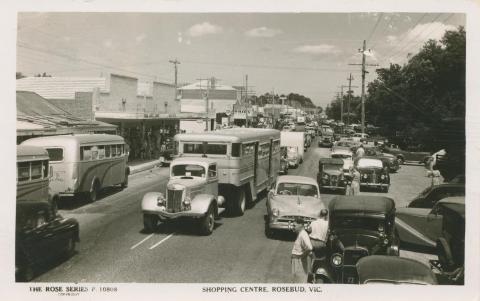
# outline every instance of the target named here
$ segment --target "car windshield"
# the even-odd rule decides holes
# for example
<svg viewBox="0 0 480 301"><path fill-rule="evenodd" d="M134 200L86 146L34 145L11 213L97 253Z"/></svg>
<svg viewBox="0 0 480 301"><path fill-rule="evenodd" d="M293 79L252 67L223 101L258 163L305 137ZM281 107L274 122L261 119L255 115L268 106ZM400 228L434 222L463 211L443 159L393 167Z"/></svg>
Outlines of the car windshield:
<svg viewBox="0 0 480 301"><path fill-rule="evenodd" d="M382 168L383 166L382 162L381 160L371 159L362 159L358 161L358 167L362 168L367 167L371 167Z"/></svg>
<svg viewBox="0 0 480 301"><path fill-rule="evenodd" d="M188 164L180 164L172 167L172 176L178 176L199 177L205 177L205 169L204 167L200 165Z"/></svg>
<svg viewBox="0 0 480 301"><path fill-rule="evenodd" d="M347 159L351 159L352 157L353 156L348 154L344 154L338 153L340 154L332 154L331 157L334 158Z"/></svg>
<svg viewBox="0 0 480 301"><path fill-rule="evenodd" d="M343 161L342 164L323 164L323 169L326 170L342 170L343 166Z"/></svg>
<svg viewBox="0 0 480 301"><path fill-rule="evenodd" d="M309 196L314 197L318 196L318 193L316 185L297 183L292 183L282 182L277 185L277 194L284 195L288 195Z"/></svg>
<svg viewBox="0 0 480 301"><path fill-rule="evenodd" d="M332 223L331 227L334 229L361 229L373 231L378 231L380 224L383 228L385 224L383 219L376 218L360 217L340 217L331 219Z"/></svg>

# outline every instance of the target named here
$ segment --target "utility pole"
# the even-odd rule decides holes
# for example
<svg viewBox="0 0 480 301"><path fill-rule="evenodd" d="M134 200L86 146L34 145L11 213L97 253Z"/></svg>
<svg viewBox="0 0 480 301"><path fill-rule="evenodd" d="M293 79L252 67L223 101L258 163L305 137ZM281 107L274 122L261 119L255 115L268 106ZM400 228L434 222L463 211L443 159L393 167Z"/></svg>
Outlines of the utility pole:
<svg viewBox="0 0 480 301"><path fill-rule="evenodd" d="M352 88L356 88L359 86L353 86L352 87L351 82L353 79L351 72L349 76L347 79L349 82L349 84L347 85L342 85L342 88L347 87L348 87L347 96L348 94L347 103L347 125L350 124L350 108L351 94L354 92L350 89ZM342 105L343 103L343 88L342 90ZM343 118L342 121L343 123Z"/></svg>
<svg viewBox="0 0 480 301"><path fill-rule="evenodd" d="M175 82L174 80L175 88L175 99L177 99L177 94L178 86L177 82L178 70L177 64L178 65L180 64L180 60L179 62L175 57L175 60L169 60L170 63L174 64L175 76Z"/></svg>
<svg viewBox="0 0 480 301"><path fill-rule="evenodd" d="M362 53L362 63L360 64L348 64L351 65L361 65L362 67L362 80L361 101L361 125L362 133L365 133L365 76L368 71L366 71L366 66L378 66L378 64L366 64L366 54L365 54L367 50L366 47L366 40L364 40L363 43L363 47L362 49L358 49L358 51ZM370 48L368 51L370 52Z"/></svg>
<svg viewBox="0 0 480 301"><path fill-rule="evenodd" d="M206 129L207 132L209 129L209 90L212 83L218 81L218 79L214 77L210 77L212 78L198 79L196 79L200 81L200 90L202 91L202 81L206 81L207 83L206 91L205 95L206 107L206 113L205 117ZM203 97L203 93L202 92L202 97Z"/></svg>

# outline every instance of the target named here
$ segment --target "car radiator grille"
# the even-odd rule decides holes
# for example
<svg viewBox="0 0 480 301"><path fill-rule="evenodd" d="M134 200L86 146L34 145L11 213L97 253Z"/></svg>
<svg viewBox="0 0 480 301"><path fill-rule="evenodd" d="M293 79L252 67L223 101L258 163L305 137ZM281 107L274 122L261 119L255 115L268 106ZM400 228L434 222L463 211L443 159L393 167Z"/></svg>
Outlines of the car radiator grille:
<svg viewBox="0 0 480 301"><path fill-rule="evenodd" d="M170 212L177 212L181 211L181 205L183 193L184 190L175 190L169 189L167 193L167 211Z"/></svg>
<svg viewBox="0 0 480 301"><path fill-rule="evenodd" d="M363 249L350 249L352 250L346 249L344 252L344 265L356 265L356 264L360 258L364 257L369 255L367 250Z"/></svg>
<svg viewBox="0 0 480 301"><path fill-rule="evenodd" d="M333 176L333 174L330 178L330 185L332 186L336 186L338 181L338 177L337 176Z"/></svg>

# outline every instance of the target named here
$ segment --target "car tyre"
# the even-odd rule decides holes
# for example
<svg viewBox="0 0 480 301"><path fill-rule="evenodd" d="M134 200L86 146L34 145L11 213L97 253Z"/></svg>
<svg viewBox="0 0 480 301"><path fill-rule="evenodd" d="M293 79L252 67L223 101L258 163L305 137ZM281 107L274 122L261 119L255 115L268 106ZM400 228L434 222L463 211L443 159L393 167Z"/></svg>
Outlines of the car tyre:
<svg viewBox="0 0 480 301"><path fill-rule="evenodd" d="M389 186L385 186L387 187L383 187L382 190L384 193L388 193L389 191Z"/></svg>
<svg viewBox="0 0 480 301"><path fill-rule="evenodd" d="M159 220L158 216L157 216L153 214L144 214L143 219L144 226L144 230L149 233L150 233L154 232L157 228Z"/></svg>
<svg viewBox="0 0 480 301"><path fill-rule="evenodd" d="M452 270L454 266L453 256L452 255L451 250L445 238L441 237L437 239L436 246L438 259L442 266L444 270L448 272Z"/></svg>
<svg viewBox="0 0 480 301"><path fill-rule="evenodd" d="M268 221L266 221L265 224L265 236L270 239L273 239L275 235L274 231L270 227Z"/></svg>
<svg viewBox="0 0 480 301"><path fill-rule="evenodd" d="M204 217L200 219L200 232L201 234L206 236L210 235L213 231L214 228L215 216L214 208L211 204Z"/></svg>
<svg viewBox="0 0 480 301"><path fill-rule="evenodd" d="M121 188L124 189L128 187L129 178L128 180L129 175L128 172L125 172L125 178L123 183L122 181Z"/></svg>
<svg viewBox="0 0 480 301"><path fill-rule="evenodd" d="M397 157L397 158L399 165L403 165L405 163L403 157Z"/></svg>

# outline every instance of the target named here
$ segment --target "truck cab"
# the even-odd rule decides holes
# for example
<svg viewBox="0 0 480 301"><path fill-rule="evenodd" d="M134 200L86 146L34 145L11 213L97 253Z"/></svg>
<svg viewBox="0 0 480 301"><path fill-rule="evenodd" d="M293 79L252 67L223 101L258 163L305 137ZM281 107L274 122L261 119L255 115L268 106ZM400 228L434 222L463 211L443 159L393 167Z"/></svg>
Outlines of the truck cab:
<svg viewBox="0 0 480 301"><path fill-rule="evenodd" d="M144 195L142 202L142 208L144 223L144 228L149 232L154 232L159 222L164 222L182 217L192 218L198 221L201 234L208 235L212 233L214 226L214 221L225 209L221 207L225 202L224 197L218 195L218 187L217 164L214 160L206 158L176 158L170 165L170 175L165 195L160 192L149 192Z"/></svg>

